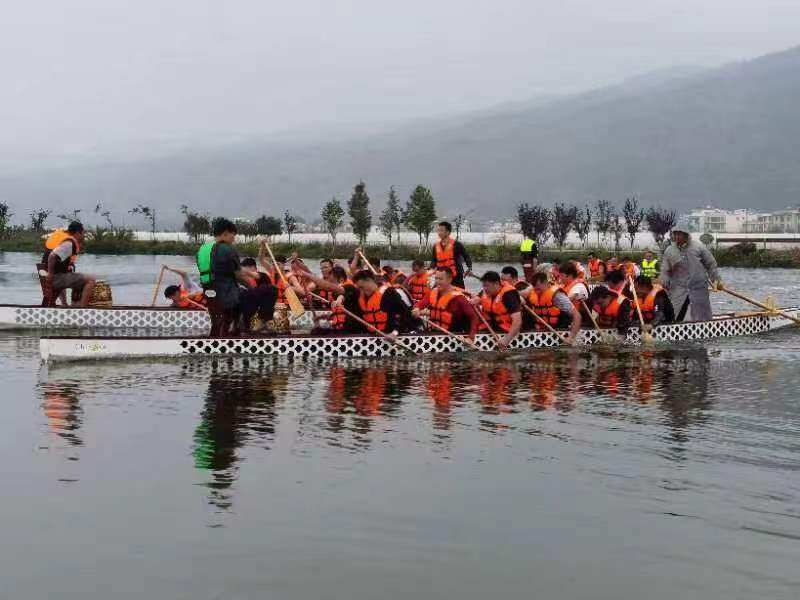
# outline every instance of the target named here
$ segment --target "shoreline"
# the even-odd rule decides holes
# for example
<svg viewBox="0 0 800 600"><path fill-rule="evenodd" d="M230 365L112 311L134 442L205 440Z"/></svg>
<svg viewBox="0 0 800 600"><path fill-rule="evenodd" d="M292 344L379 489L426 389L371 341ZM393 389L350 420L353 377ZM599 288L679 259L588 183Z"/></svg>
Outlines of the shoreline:
<svg viewBox="0 0 800 600"><path fill-rule="evenodd" d="M789 250L760 249L751 244L741 244L730 248L710 248L721 267L755 268L777 268L800 269L800 248ZM99 255L164 255L193 256L200 247L199 243L178 241L102 240L88 240L82 250L84 254ZM288 255L296 250L301 258L314 259L334 255L338 258L352 256L356 246L351 243L337 244L334 250L330 243L317 242L288 244L284 242L271 244L274 253ZM613 255L620 257L628 256L640 263L644 250L622 248L620 252L588 246L584 248L558 248L544 247L540 253L540 262L550 262L556 257L566 260L572 258L584 260L589 252L594 252L603 259ZM465 246L474 262L487 262L520 264L520 254L516 245L489 244L467 244ZM420 254L416 246L394 246L369 244L365 247L368 258L386 263L394 261L430 260L430 248ZM38 253L43 251L41 238L37 235L25 235L0 239L0 252L19 252ZM235 244L241 255L257 256L258 252L258 241L248 240Z"/></svg>

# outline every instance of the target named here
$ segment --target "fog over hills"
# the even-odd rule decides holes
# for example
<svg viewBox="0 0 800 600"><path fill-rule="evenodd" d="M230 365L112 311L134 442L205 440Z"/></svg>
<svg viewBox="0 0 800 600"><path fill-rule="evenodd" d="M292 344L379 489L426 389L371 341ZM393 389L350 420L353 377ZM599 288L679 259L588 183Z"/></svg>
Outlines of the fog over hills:
<svg viewBox="0 0 800 600"><path fill-rule="evenodd" d="M519 201L548 204L561 201L582 204L603 197L615 202L635 194L646 204L659 203L682 209L705 204L769 209L800 203L800 48L714 69L675 68L577 96L546 97L450 118L429 119L370 133L360 130L329 132L320 143L308 131L296 136L287 134L267 140L189 141L123 153L67 161L60 165L0 174L0 197L22 215L32 207L89 208L100 202L118 214L141 202L159 207L165 220L184 203L198 210L240 217L282 213L286 209L313 220L324 202L334 194L345 201L354 183L365 179L377 213L383 207L387 188L393 184L404 198L417 183L431 187L443 213L474 211L483 218L511 215Z"/></svg>

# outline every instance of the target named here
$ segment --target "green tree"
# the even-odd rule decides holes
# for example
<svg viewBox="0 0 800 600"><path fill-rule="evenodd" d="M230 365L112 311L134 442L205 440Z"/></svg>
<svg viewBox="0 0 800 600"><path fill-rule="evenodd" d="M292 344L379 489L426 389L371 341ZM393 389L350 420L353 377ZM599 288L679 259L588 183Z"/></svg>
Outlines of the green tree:
<svg viewBox="0 0 800 600"><path fill-rule="evenodd" d="M403 216L405 224L419 236L419 248L421 252L427 245L429 236L436 220L436 215L435 202L430 190L422 185L418 185L411 194L406 206Z"/></svg>
<svg viewBox="0 0 800 600"><path fill-rule="evenodd" d="M129 211L130 214L141 215L150 225L151 235L152 239L155 239L156 227L156 210L154 207L150 207L140 204Z"/></svg>
<svg viewBox="0 0 800 600"><path fill-rule="evenodd" d="M195 243L199 242L201 236L211 233L211 223L207 215L203 215L190 211L187 205L181 205L181 211L185 218L183 226L185 232L192 238Z"/></svg>
<svg viewBox="0 0 800 600"><path fill-rule="evenodd" d="M30 214L31 230L35 232L40 232L44 231L44 224L45 222L52 212L52 210L44 209L34 209Z"/></svg>
<svg viewBox="0 0 800 600"><path fill-rule="evenodd" d="M10 219L13 215L10 211L8 204L0 202L0 236L4 236L9 223Z"/></svg>
<svg viewBox="0 0 800 600"><path fill-rule="evenodd" d="M595 209L595 229L597 234L598 246L600 243L601 234L604 241L612 228L615 211L608 201L602 199L597 201Z"/></svg>
<svg viewBox="0 0 800 600"><path fill-rule="evenodd" d="M254 224L257 235L261 235L266 237L271 238L282 233L282 224L280 220L274 217L263 215L257 219Z"/></svg>
<svg viewBox="0 0 800 600"><path fill-rule="evenodd" d="M355 187L348 204L348 213L351 219L351 227L359 242L362 247L366 242L367 236L372 224L372 219L369 207L369 197L366 191L366 184L361 180Z"/></svg>
<svg viewBox="0 0 800 600"><path fill-rule="evenodd" d="M526 203L521 203L518 207L518 220L523 234L527 237L534 240L539 249L545 244L549 236L549 232L552 216L550 210L538 205L531 206Z"/></svg>
<svg viewBox="0 0 800 600"><path fill-rule="evenodd" d="M675 224L676 220L676 214L675 210L667 209L660 207L651 207L645 212L645 221L649 230L659 247L663 250L666 244L666 236Z"/></svg>
<svg viewBox="0 0 800 600"><path fill-rule="evenodd" d="M592 223L592 213L588 206L581 210L577 210L573 225L581 241L582 246L585 247L587 243Z"/></svg>
<svg viewBox="0 0 800 600"><path fill-rule="evenodd" d="M403 219L402 212L399 199L395 191L394 186L390 186L388 196L387 205L380 217L379 224L381 231L387 237L391 250L393 238L396 237L398 246L400 242L400 230Z"/></svg>
<svg viewBox="0 0 800 600"><path fill-rule="evenodd" d="M625 222L626 229L631 249L634 245L636 236L641 229L641 225L645 218L644 210L639 207L638 202L635 197L627 198L626 199L623 209L623 215Z"/></svg>
<svg viewBox="0 0 800 600"><path fill-rule="evenodd" d="M331 238L332 248L335 250L337 234L343 223L344 211L339 200L334 196L331 200L326 203L321 212L321 218L323 226L325 230Z"/></svg>
<svg viewBox="0 0 800 600"><path fill-rule="evenodd" d="M559 249L563 248L569 233L572 228L578 211L576 207L569 207L562 203L555 205L552 211L552 217L550 225L553 237Z"/></svg>
<svg viewBox="0 0 800 600"><path fill-rule="evenodd" d="M298 227L298 222L296 217L294 216L287 210L284 215L283 220L284 229L288 236L288 243L291 244L291 238L293 234L297 231Z"/></svg>

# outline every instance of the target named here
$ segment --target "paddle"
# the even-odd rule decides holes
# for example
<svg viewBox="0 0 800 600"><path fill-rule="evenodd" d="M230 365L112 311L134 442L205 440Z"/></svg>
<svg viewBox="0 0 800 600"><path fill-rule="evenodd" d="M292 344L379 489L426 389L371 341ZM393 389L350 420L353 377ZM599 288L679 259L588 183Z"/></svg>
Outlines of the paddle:
<svg viewBox="0 0 800 600"><path fill-rule="evenodd" d="M633 293L636 310L640 324L643 342L648 345L653 343L654 341L652 334L647 331L646 328L638 298L633 278L629 276L628 279L628 283Z"/></svg>
<svg viewBox="0 0 800 600"><path fill-rule="evenodd" d="M464 336L460 336L435 323L429 319L421 315L418 317L424 322L435 329L452 337L456 339L467 346L472 348L477 351L482 351L476 344L465 337Z"/></svg>
<svg viewBox="0 0 800 600"><path fill-rule="evenodd" d="M592 311L587 304L585 300L581 299L581 303L585 309L599 335L601 340L605 341L605 343L615 343L619 341L609 335L601 328L596 320Z"/></svg>
<svg viewBox="0 0 800 600"><path fill-rule="evenodd" d="M205 306L188 298L184 298L184 302L185 301L196 308L208 312L208 308Z"/></svg>
<svg viewBox="0 0 800 600"><path fill-rule="evenodd" d="M523 301L522 304L523 308L529 312L533 316L541 323L551 332L555 334L565 345L573 346L574 342L572 341L566 336L562 334L555 329L543 318L539 315Z"/></svg>
<svg viewBox="0 0 800 600"><path fill-rule="evenodd" d="M750 303L763 309L771 314L775 314L792 321L798 325L800 325L800 319L782 311L777 310L767 305L750 298L740 293L726 287L719 283L716 287L717 290L723 291L734 297Z"/></svg>
<svg viewBox="0 0 800 600"><path fill-rule="evenodd" d="M283 271L283 265L278 265L269 244L266 240L261 240L269 254L276 271L277 271L285 286L284 292L292 313L296 318L301 316L306 312L296 293L289 283Z"/></svg>
<svg viewBox="0 0 800 600"><path fill-rule="evenodd" d="M504 349L501 345L501 337L493 329L483 313L484 312L475 305L470 303L482 323L494 338L498 348L501 353ZM454 286L452 287L471 297L475 297L475 295L465 289ZM476 279L481 279L475 275L472 274Z"/></svg>
<svg viewBox="0 0 800 600"><path fill-rule="evenodd" d="M341 306L341 310L352 319L360 323L373 332L381 336L405 351L415 354L414 350L404 344L398 340L387 334L366 321L362 319L350 311ZM331 301L311 292L307 292L311 297L331 305Z"/></svg>
<svg viewBox="0 0 800 600"><path fill-rule="evenodd" d="M156 284L153 294L151 305L151 307L154 307L156 303L158 294L160 290L163 278L164 272L167 266L162 265Z"/></svg>
<svg viewBox="0 0 800 600"><path fill-rule="evenodd" d="M380 275L380 273L368 260L361 250L358 250L357 252L359 256L374 275Z"/></svg>

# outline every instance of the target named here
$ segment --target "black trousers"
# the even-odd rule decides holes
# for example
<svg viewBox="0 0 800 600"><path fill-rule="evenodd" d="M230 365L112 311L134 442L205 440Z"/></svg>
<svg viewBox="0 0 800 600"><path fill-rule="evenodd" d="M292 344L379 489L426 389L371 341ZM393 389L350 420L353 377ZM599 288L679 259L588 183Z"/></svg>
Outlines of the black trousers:
<svg viewBox="0 0 800 600"><path fill-rule="evenodd" d="M250 329L250 325L253 316L257 314L262 321L267 321L272 320L278 293L276 287L272 285L260 285L260 286L246 290L241 295L241 303L242 329L246 331Z"/></svg>

